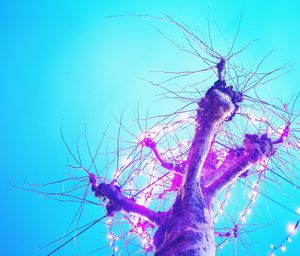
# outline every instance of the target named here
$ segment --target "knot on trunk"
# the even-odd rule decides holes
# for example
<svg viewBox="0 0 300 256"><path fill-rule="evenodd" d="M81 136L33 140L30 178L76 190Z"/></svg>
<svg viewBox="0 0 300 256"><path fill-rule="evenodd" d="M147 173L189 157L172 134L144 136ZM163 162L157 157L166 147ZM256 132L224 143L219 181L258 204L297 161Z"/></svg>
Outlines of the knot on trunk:
<svg viewBox="0 0 300 256"><path fill-rule="evenodd" d="M106 205L107 215L112 216L117 211L119 211L123 209L123 204L125 200L129 200L121 194L120 187L110 184L100 183L97 188L95 192L95 196L104 198L104 201L108 200L107 204Z"/></svg>
<svg viewBox="0 0 300 256"><path fill-rule="evenodd" d="M257 162L264 157L268 157L272 156L275 152L274 148L273 148L271 139L265 134L264 134L260 136L256 134L246 134L245 137L244 141L245 149L246 153L250 156L250 161L254 163L255 162Z"/></svg>
<svg viewBox="0 0 300 256"><path fill-rule="evenodd" d="M232 120L232 119L237 111L238 111L239 106L238 104L243 101L243 97L242 93L239 92L234 90L233 86L227 86L226 81L223 81L219 79L214 84L207 92L206 95L208 95L212 90L216 89L228 95L234 105L234 110L230 117L227 117L229 118L225 121L229 121Z"/></svg>
<svg viewBox="0 0 300 256"><path fill-rule="evenodd" d="M205 97L198 103L199 107L198 112L198 116L205 119L209 121L227 121L231 120L237 111L239 107L238 103L242 101L242 94L234 90L232 86L226 86L226 82L221 80L217 80L214 84L206 93Z"/></svg>

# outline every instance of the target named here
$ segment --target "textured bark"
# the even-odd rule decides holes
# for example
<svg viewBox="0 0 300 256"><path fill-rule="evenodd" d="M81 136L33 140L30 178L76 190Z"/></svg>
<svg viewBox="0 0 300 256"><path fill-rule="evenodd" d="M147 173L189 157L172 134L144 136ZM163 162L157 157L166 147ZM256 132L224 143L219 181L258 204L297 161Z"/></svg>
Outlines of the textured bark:
<svg viewBox="0 0 300 256"><path fill-rule="evenodd" d="M154 237L154 244L156 249L155 256L164 256L168 255L171 256L175 255L182 256L186 255L193 256L210 256L215 255L215 246L214 237L213 218L212 211L203 199L199 186L197 189L192 189L193 193L190 193L189 198L183 198L179 195L162 225L160 225Z"/></svg>

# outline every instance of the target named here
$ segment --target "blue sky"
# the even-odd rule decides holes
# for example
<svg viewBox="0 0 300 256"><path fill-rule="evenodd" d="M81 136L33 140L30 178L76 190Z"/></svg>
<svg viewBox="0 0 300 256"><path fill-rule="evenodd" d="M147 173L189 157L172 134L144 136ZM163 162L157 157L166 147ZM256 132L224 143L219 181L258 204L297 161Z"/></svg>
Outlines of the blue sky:
<svg viewBox="0 0 300 256"><path fill-rule="evenodd" d="M160 16L166 13L192 26L197 26L206 31L206 20L208 13L216 20L225 36L231 40L235 34L241 11L243 16L238 45L242 45L255 38L261 39L242 56L247 61L255 61L271 49L275 50L269 65L290 62L293 67L292 71L284 77L273 82L263 89L264 96L279 96L286 100L299 91L300 57L299 12L300 4L296 1L174 1L169 0L161 1L29 1L2 0L0 10L0 36L1 126L1 186L2 204L0 214L2 232L0 246L2 255L45 255L46 251L37 251L35 248L59 236L67 225L74 207L69 206L14 189L8 184L11 180L14 184L23 185L25 179L38 183L64 178L67 171L66 151L60 137L60 127L63 121L66 136L72 143L87 125L91 141L99 141L101 133L113 119L113 115L117 116L123 111L129 113L139 103L146 106L151 104L153 111L158 111L160 107L159 103L154 103L154 92L140 78L147 78L150 70L165 67L185 68L194 62L176 50L153 29L149 21L131 17L109 19L105 16L124 14L148 14ZM273 228L267 229L256 238L264 244L254 245L255 255L266 255L269 240L275 243L284 237L286 224L296 218L281 209L271 205L275 223ZM87 235L80 240L82 247L102 240L101 232L93 231L93 237ZM300 237L295 237L295 241L288 247L286 255L295 255L300 249ZM75 255L71 245L58 255ZM297 192L290 188L287 192L293 195ZM110 133L115 132L112 124ZM300 206L300 199L294 204Z"/></svg>

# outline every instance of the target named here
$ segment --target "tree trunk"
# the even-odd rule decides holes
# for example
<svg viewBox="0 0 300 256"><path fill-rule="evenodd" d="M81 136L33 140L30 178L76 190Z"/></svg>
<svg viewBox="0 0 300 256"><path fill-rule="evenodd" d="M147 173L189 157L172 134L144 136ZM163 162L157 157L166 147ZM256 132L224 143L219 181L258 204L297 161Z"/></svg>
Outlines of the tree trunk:
<svg viewBox="0 0 300 256"><path fill-rule="evenodd" d="M191 193L182 197L180 192L173 206L168 213L165 220L162 225L160 225L154 237L155 252L155 256L214 256L215 254L214 227L213 229L213 212L209 204L204 199L200 189L194 189L190 188Z"/></svg>

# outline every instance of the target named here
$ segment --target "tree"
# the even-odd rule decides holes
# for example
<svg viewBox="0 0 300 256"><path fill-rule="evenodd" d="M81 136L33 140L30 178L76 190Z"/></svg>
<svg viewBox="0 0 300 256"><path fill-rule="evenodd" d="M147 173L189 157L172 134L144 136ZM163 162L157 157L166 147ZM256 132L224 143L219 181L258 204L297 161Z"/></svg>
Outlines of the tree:
<svg viewBox="0 0 300 256"><path fill-rule="evenodd" d="M175 25L183 35L187 45L182 46L158 30L165 37L177 48L199 59L206 67L192 71L157 71L169 78L159 83L147 81L164 91L162 95L166 98L172 98L184 103L179 109L172 113L143 118L137 117L136 122L141 132L137 135L123 124L122 117L118 120L119 126L116 151L106 152L107 163L105 167L106 175L99 173L96 158L104 155L99 153L105 134L93 154L86 136L84 137L89 163L85 166L78 142L75 153L67 143L62 132L62 138L72 159L69 165L71 169L84 171L85 176L73 176L62 181L71 183L63 193L55 194L81 203L72 222L77 218L76 237L105 218L108 229L108 239L112 255L117 254L120 248L115 245L120 238L129 237L122 245L125 249L131 239L139 238L142 246L139 253L153 254L157 256L174 255L213 255L229 241L242 236L246 229L245 223L259 195L267 197L262 188L264 184L276 182L275 178L283 179L295 185L297 174L286 165L287 161L297 170L297 155L300 147L297 126L298 113L294 109L296 99L289 104L284 104L280 101L265 101L260 99L256 88L286 73L288 66L281 66L270 71L261 71L263 63L271 54L264 56L257 66L249 70L234 61L249 45L235 51L236 36L226 55L222 55L215 50L209 34L209 43L202 39L187 26L168 16L163 18L143 16ZM83 227L78 227L84 204L90 204L103 207L106 212L104 216ZM225 212L225 204L230 192L235 189L238 193L249 194L248 199L241 198L242 210L237 217ZM206 78L189 85L181 84L178 92L166 84L195 75L202 75ZM298 220L280 246L273 246L270 253L279 248L285 251L285 243L297 229ZM118 231L113 225L118 222L122 222L127 230L115 235ZM222 213L227 219L223 227L217 225L217 219ZM134 140L121 139L122 131L132 136ZM52 254L74 238L71 238L48 255Z"/></svg>

